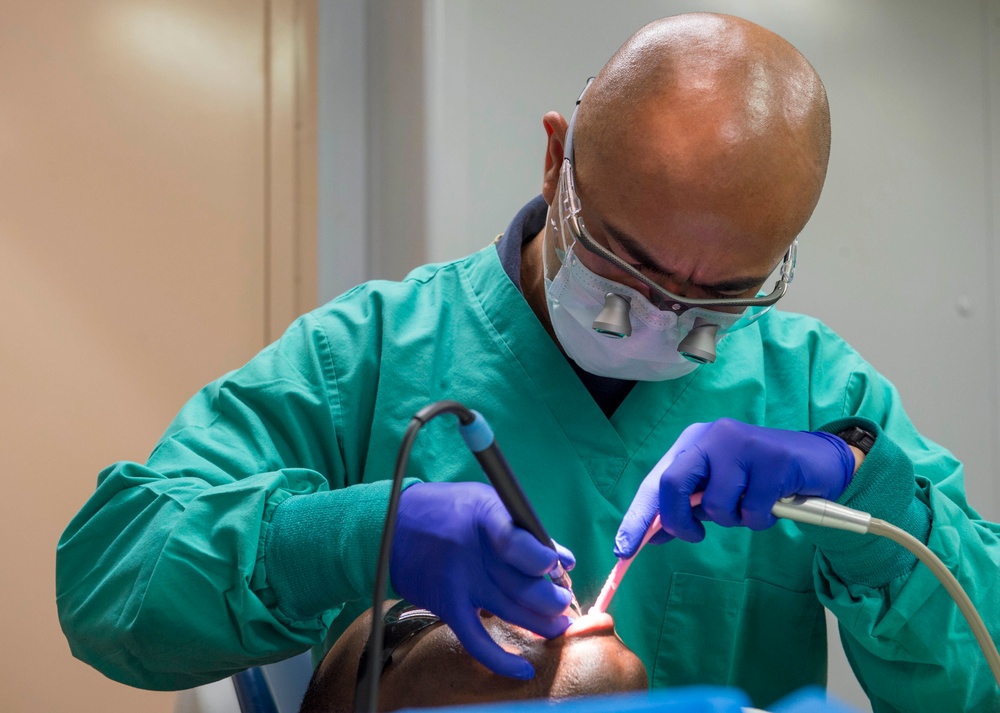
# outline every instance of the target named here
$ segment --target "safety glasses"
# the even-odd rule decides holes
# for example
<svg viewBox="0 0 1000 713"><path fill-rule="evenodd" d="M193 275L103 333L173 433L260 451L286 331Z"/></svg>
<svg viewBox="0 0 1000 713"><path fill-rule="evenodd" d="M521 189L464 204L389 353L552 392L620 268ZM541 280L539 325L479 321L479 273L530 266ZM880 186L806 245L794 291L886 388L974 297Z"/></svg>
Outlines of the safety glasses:
<svg viewBox="0 0 1000 713"><path fill-rule="evenodd" d="M599 242L588 232L581 213L581 203L575 187L573 135L578 106L594 78L591 78L577 102L569 123L557 197L560 222L568 234L563 236L567 248L574 241L588 251L604 260L649 288L650 302L660 310L668 310L680 313L692 307L702 307L731 313L736 308L769 307L775 304L785 293L794 276L797 252L797 240L792 242L779 267L779 276L770 294L749 297L719 298L695 298L678 295L661 286Z"/></svg>

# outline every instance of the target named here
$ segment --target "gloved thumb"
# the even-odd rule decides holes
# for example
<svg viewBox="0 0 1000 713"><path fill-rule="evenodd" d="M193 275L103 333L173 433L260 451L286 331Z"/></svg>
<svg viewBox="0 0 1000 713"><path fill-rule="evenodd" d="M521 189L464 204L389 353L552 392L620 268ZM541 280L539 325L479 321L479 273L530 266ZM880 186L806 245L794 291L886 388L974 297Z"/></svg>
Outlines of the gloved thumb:
<svg viewBox="0 0 1000 713"><path fill-rule="evenodd" d="M643 483L628 510L625 514L616 535L614 552L615 556L621 559L626 559L635 555L647 531L657 514L659 506L658 499L658 493L655 487L647 488L648 477L647 481Z"/></svg>
<svg viewBox="0 0 1000 713"><path fill-rule="evenodd" d="M461 607L460 609L453 611L447 622L468 653L493 672L515 679L528 680L534 677L534 668L528 661L501 648L489 635L482 624L478 611L472 608Z"/></svg>
<svg viewBox="0 0 1000 713"><path fill-rule="evenodd" d="M569 549L561 545L557 542L553 541L555 545L559 560L564 569L568 571L572 570L576 564L575 556Z"/></svg>
<svg viewBox="0 0 1000 713"><path fill-rule="evenodd" d="M696 423L685 429L674 443L645 477L621 523L615 539L614 556L624 559L635 555L649 527L659 511L660 499L660 476L689 445L697 440L709 425L705 423ZM661 530L649 541L655 544L659 544L669 541L673 536Z"/></svg>

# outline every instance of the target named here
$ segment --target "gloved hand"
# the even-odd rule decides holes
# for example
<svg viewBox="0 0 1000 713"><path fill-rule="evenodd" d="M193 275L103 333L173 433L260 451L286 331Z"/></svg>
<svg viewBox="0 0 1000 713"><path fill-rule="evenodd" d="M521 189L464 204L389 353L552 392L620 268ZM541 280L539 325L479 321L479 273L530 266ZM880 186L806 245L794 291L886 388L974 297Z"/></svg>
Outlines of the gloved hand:
<svg viewBox="0 0 1000 713"><path fill-rule="evenodd" d="M391 583L399 594L414 604L429 609L447 623L470 654L496 673L519 679L532 679L535 670L525 659L505 651L493 641L480 622L479 612L482 608L507 621L550 639L561 634L571 622L564 613L572 596L543 576L557 564L557 553L539 543L529 532L515 526L492 486L481 483L419 483L406 488L401 495L390 563ZM558 559L568 571L576 564L572 553L559 546Z"/></svg>
<svg viewBox="0 0 1000 713"><path fill-rule="evenodd" d="M776 520L770 510L778 499L796 494L836 499L849 484L855 469L855 457L849 446L837 436L821 432L803 432L765 428L729 419L689 426L645 478L624 517L615 539L615 555L628 558L634 554L653 518L659 512L664 530L649 542L663 542L676 537L692 542L702 541L706 530L698 519L708 519L727 527L742 525L758 531L770 527ZM691 496L703 490L703 497L697 512L691 503Z"/></svg>

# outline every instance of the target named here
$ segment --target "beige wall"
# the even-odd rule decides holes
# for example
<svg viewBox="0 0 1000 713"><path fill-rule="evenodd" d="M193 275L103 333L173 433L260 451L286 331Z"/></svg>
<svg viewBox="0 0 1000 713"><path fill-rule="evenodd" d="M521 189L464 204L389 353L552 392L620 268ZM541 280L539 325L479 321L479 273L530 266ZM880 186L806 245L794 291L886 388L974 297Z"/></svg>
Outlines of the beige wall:
<svg viewBox="0 0 1000 713"><path fill-rule="evenodd" d="M58 625L54 603L54 551L59 534L90 493L100 469L119 458L143 460L182 402L203 384L248 359L312 301L311 261L309 156L296 130L298 113L310 106L302 90L309 78L307 4L288 0L0 0L0 456L4 485L0 569L0 709L14 711L169 711L174 696L133 690L111 682L71 657Z"/></svg>

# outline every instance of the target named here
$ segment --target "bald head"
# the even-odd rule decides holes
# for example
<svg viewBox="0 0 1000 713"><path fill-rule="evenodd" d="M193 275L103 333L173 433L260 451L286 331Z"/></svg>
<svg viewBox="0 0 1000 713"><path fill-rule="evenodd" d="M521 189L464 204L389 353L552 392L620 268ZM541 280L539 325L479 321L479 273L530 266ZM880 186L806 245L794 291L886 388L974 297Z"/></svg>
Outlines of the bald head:
<svg viewBox="0 0 1000 713"><path fill-rule="evenodd" d="M587 176L610 163L621 163L624 158L640 158L639 175L675 184L675 192L688 187L715 194L734 193L762 196L760 182L779 173L800 184L782 194L790 229L801 228L815 204L825 177L829 153L829 111L825 91L816 71L795 48L779 36L755 24L732 16L697 13L660 19L643 27L620 48L596 78L579 110L576 135L578 182L585 184Z"/></svg>
<svg viewBox="0 0 1000 713"><path fill-rule="evenodd" d="M492 673L468 654L448 627L439 623L422 630L394 650L390 665L384 670L379 687L379 710L393 710L406 707L426 707L532 699L558 699L647 689L645 666L615 635L610 618L584 618L562 636L552 640L546 640L484 612L482 622L490 636L504 648L526 658L535 667L535 678L526 681L511 679ZM301 709L310 713L347 713L353 709L355 677L371 624L371 609L349 626L315 672Z"/></svg>
<svg viewBox="0 0 1000 713"><path fill-rule="evenodd" d="M712 285L748 275L768 275L812 215L824 182L829 154L829 111L825 90L814 69L790 43L764 28L733 16L697 13L664 18L644 26L623 45L601 71L580 102L574 132L574 171L586 223L593 233L624 234L658 257L672 288L681 292L686 285ZM562 125L547 114L550 141L544 194L551 200L558 175L552 142Z"/></svg>
<svg viewBox="0 0 1000 713"><path fill-rule="evenodd" d="M693 13L659 19L641 28L618 50L597 77L577 120L582 141L610 142L622 134L622 118L645 112L653 116L669 114L706 120L718 131L717 140L723 144L738 146L760 140L803 137L812 142L824 167L829 145L829 113L824 88L814 69L792 45L779 36L755 24L733 16L704 13Z"/></svg>

